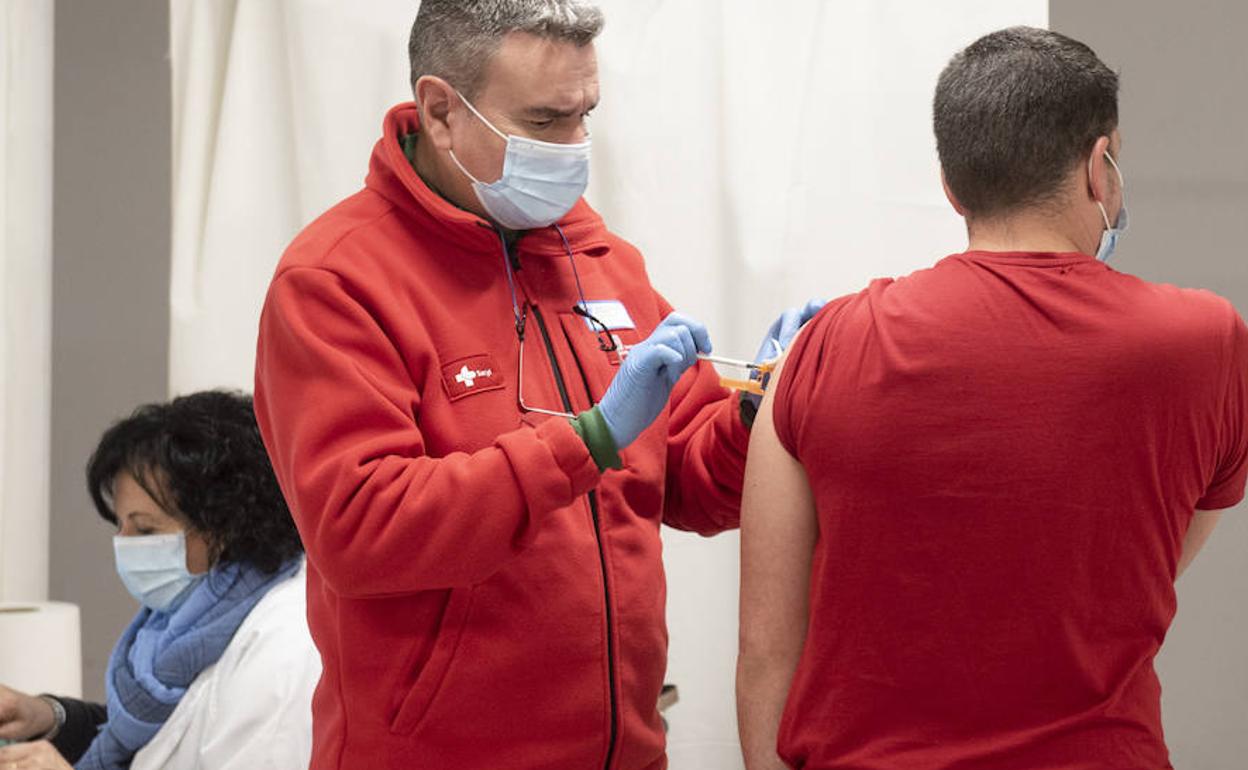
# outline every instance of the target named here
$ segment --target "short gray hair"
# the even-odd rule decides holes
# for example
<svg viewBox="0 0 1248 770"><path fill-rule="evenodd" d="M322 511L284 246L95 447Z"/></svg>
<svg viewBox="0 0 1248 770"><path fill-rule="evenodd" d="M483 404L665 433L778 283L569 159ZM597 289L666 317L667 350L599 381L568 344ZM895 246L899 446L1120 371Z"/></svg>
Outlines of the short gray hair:
<svg viewBox="0 0 1248 770"><path fill-rule="evenodd" d="M566 41L581 47L590 43L602 32L605 20L601 9L588 0L422 0L411 34L409 48L412 89L421 77L429 75L440 77L470 97L474 96L481 85L486 67L508 33L523 32L550 39Z"/></svg>

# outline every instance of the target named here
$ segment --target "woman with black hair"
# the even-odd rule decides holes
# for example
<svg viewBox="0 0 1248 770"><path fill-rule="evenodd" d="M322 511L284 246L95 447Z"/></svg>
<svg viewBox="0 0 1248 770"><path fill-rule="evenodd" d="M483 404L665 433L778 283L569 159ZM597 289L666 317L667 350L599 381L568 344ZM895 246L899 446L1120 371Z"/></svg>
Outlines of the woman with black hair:
<svg viewBox="0 0 1248 770"><path fill-rule="evenodd" d="M52 696L31 697L0 686L0 739L35 741L0 748L0 770L89 770L254 770L307 767L311 740L311 695L320 674L320 659L307 631L302 546L260 438L249 397L214 390L142 407L107 431L88 464L87 483L98 513L118 530L112 541L121 582L143 606L117 644L108 665L106 705Z"/></svg>

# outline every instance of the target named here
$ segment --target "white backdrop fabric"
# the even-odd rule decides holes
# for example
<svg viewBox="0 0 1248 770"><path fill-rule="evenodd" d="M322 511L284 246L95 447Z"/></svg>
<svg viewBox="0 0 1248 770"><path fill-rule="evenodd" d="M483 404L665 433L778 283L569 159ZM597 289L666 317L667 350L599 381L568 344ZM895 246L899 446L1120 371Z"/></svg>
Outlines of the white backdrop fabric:
<svg viewBox="0 0 1248 770"><path fill-rule="evenodd" d="M874 277L908 273L964 248L964 230L942 196L929 109L937 75L952 54L986 31L1015 24L1048 26L1047 0L844 0L783 0L602 0L609 24L599 43L603 101L593 120L595 155L590 199L614 230L642 247L655 285L680 309L707 322L719 353L751 358L764 329L782 308L814 296L832 297L859 289ZM175 131L175 173L171 385L174 393L225 385L251 389L256 323L267 282L284 246L306 222L361 185L384 112L393 103L408 99L405 45L418 3L396 0L345 3L328 0L172 0ZM710 540L666 532L671 640L669 680L680 685L682 701L670 714L672 770L723 770L742 767L736 737L733 684L737 629L737 538L731 534Z"/></svg>
<svg viewBox="0 0 1248 770"><path fill-rule="evenodd" d="M53 109L53 0L6 0L0 8L0 124L5 129L0 139L0 168L4 180L0 195L0 231L3 237L0 258L0 402L0 600L38 601L46 598L48 589L49 489L48 459L50 448Z"/></svg>

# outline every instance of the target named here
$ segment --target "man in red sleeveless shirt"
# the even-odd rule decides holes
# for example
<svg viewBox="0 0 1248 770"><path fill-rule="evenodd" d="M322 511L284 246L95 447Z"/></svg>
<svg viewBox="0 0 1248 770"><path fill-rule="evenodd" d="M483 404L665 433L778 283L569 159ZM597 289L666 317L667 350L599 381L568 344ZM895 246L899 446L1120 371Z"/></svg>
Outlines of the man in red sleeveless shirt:
<svg viewBox="0 0 1248 770"><path fill-rule="evenodd" d="M1145 283L1106 264L1126 223L1117 110L1118 78L1086 46L1056 33L1017 27L986 36L955 57L940 78L935 101L935 126L947 197L968 223L969 249L901 280L883 280L827 306L792 346L753 431L742 518L742 644L738 681L742 737L749 770L776 768L888 770L1158 770L1171 767L1160 721L1160 688L1153 664L1176 609L1174 582L1208 537L1218 513L1243 499L1248 462L1248 329L1229 303L1210 293Z"/></svg>

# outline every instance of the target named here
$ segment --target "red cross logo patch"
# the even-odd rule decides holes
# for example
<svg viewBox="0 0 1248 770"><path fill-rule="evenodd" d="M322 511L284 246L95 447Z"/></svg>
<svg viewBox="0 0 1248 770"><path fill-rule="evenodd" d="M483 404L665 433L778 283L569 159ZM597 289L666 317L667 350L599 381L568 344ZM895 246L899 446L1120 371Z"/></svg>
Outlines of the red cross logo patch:
<svg viewBox="0 0 1248 770"><path fill-rule="evenodd" d="M487 392L503 388L506 384L503 377L492 357L483 354L460 359L445 365L442 370L443 382L449 396L452 401L471 395Z"/></svg>

